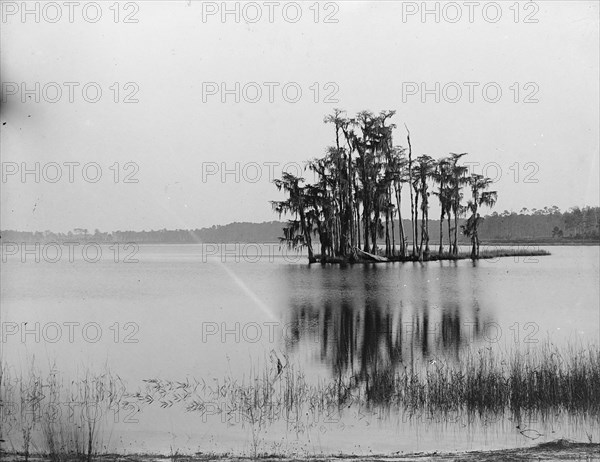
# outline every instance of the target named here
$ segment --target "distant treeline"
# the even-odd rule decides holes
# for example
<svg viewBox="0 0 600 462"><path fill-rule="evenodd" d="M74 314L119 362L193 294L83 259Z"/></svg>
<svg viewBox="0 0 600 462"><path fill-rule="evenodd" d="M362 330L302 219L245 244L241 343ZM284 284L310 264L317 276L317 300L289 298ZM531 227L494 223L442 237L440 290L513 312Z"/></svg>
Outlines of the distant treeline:
<svg viewBox="0 0 600 462"><path fill-rule="evenodd" d="M561 213L557 206L529 210L523 209L518 213L505 211L499 214L496 212L486 217L481 226L481 234L485 239L504 240L529 240L550 238L559 240L563 239L574 240L600 240L600 207L573 207L567 211Z"/></svg>
<svg viewBox="0 0 600 462"><path fill-rule="evenodd" d="M191 230L178 229L174 230L128 231L101 232L98 228L92 232L81 227L67 233L13 231L7 230L1 232L1 242L12 242L44 243L53 242L84 242L107 243L117 242L186 244L187 243L268 243L279 242L285 222L272 221L261 223L237 222L225 225ZM563 213L556 207L546 207L542 209L522 209L519 213L506 211L486 216L481 225L480 234L482 241L504 241L508 242L531 241L551 241L557 243L571 241L600 241L600 207L574 207ZM435 242L439 237L439 221L431 220L430 238ZM407 238L412 240L410 220L404 220L405 230L409 231ZM470 241L466 236L459 236L459 242L466 244ZM447 233L446 222L442 232Z"/></svg>

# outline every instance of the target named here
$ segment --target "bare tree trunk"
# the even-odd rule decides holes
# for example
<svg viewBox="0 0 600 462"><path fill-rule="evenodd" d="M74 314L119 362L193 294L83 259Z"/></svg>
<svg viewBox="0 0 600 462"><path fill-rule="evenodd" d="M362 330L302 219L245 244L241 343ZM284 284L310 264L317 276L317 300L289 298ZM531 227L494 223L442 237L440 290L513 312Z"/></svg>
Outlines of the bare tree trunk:
<svg viewBox="0 0 600 462"><path fill-rule="evenodd" d="M391 227L392 233L391 231L392 236L391 237L392 241L391 246L392 246L391 251L391 255L394 256L396 255L396 251L395 234L395 227L394 220L395 220L393 211L392 210L391 217Z"/></svg>
<svg viewBox="0 0 600 462"><path fill-rule="evenodd" d="M409 148L409 185L411 205L411 231L413 235L412 244L412 252L414 257L416 254L416 230L414 217L415 213L414 211L415 207L414 202L412 186L412 149L410 137L410 131L405 123L405 127L407 131L407 140Z"/></svg>
<svg viewBox="0 0 600 462"><path fill-rule="evenodd" d="M402 217L400 213L399 215L399 226L400 252L400 256L403 258L407 257L406 256L406 243L407 245L406 237L403 224L402 221Z"/></svg>
<svg viewBox="0 0 600 462"><path fill-rule="evenodd" d="M402 218L401 211L401 190L396 187L396 198L398 210L399 229L400 245L400 254L403 258L406 256L405 241L405 236Z"/></svg>
<svg viewBox="0 0 600 462"><path fill-rule="evenodd" d="M424 226L425 244L424 257L426 260L429 259L430 252L428 227L429 221L428 204L426 201L424 204L423 216L424 214Z"/></svg>
<svg viewBox="0 0 600 462"><path fill-rule="evenodd" d="M478 231L479 217L476 213L475 218L474 231L475 251L475 256L478 260L479 256L479 244L480 246L478 235Z"/></svg>
<svg viewBox="0 0 600 462"><path fill-rule="evenodd" d="M356 232L354 226L354 211L352 206L353 190L353 177L352 162L351 151L349 151L348 156L348 170L347 193L347 212L349 216L349 224L351 236L350 243L350 247L353 248L356 246Z"/></svg>
<svg viewBox="0 0 600 462"><path fill-rule="evenodd" d="M95 428L95 424L88 423L88 439L87 458L87 462L92 462L93 442Z"/></svg>
<svg viewBox="0 0 600 462"><path fill-rule="evenodd" d="M426 232L425 223L425 216L424 199L422 196L421 201L421 231L419 249L419 261L423 261L423 246Z"/></svg>
<svg viewBox="0 0 600 462"><path fill-rule="evenodd" d="M356 207L355 205L356 213L356 231L357 235L356 246L358 249L360 246L361 238L361 234L360 230L361 226L360 213L360 206L357 197L356 202Z"/></svg>
<svg viewBox="0 0 600 462"><path fill-rule="evenodd" d="M306 222L304 213L302 210L300 211L301 225L302 229L305 243L307 247L308 252L309 262L315 262L314 257L310 233L307 222Z"/></svg>
<svg viewBox="0 0 600 462"><path fill-rule="evenodd" d="M378 209L375 213L374 219L370 222L371 228L372 252L375 256L377 253L377 232L380 218L379 214L379 210Z"/></svg>
<svg viewBox="0 0 600 462"><path fill-rule="evenodd" d="M448 232L449 252L450 254L452 251L452 240L451 221L451 212L450 208L447 212L447 220Z"/></svg>
<svg viewBox="0 0 600 462"><path fill-rule="evenodd" d="M385 221L385 232L386 252L386 256L390 256L391 254L391 248L389 230L389 210L386 210Z"/></svg>
<svg viewBox="0 0 600 462"><path fill-rule="evenodd" d="M453 251L454 255L458 255L458 245L457 241L458 237L458 215L455 211L454 218L454 224L455 222L454 231L454 244Z"/></svg>
<svg viewBox="0 0 600 462"><path fill-rule="evenodd" d="M443 208L440 217L440 224L439 228L440 238L438 253L441 257L443 253L443 225L444 215L444 211Z"/></svg>
<svg viewBox="0 0 600 462"><path fill-rule="evenodd" d="M370 204L368 204L369 200L367 197L367 191L364 191L363 198L364 196L363 205L363 214L364 236L364 240L363 249L365 252L369 252L369 245L370 223L370 216L371 212L370 208Z"/></svg>
<svg viewBox="0 0 600 462"><path fill-rule="evenodd" d="M412 255L416 258L419 254L418 249L418 222L419 200L419 192L415 187L415 213L413 219L414 226L412 231L413 235L413 239L415 251Z"/></svg>
<svg viewBox="0 0 600 462"><path fill-rule="evenodd" d="M415 209L413 237L417 251L415 254L416 257L418 255L419 239L419 226L418 222L419 218L419 194L415 192Z"/></svg>

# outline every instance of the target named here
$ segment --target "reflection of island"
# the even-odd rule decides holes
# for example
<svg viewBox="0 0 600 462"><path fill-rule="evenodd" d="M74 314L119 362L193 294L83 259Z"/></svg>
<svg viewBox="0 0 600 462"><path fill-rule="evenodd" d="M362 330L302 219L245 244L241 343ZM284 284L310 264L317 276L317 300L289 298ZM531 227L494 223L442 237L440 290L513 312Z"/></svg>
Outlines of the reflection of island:
<svg viewBox="0 0 600 462"><path fill-rule="evenodd" d="M308 273L307 285L312 282L312 295L307 296L298 291L292 294L289 310L287 345L288 351L293 352L308 349L324 363L330 366L334 375L348 373L360 379L383 372L392 372L400 368L413 368L423 361L439 361L458 360L461 347L482 341L483 325L491 319L483 320L477 297L463 295L472 292L472 287L461 288L461 284L470 286L472 281L446 280L442 290L432 291L430 281L424 278L433 277L422 268L410 275L411 289L389 290L389 285L394 280L391 272L378 272L373 265L358 272L356 268L347 271L341 285L333 291L329 279ZM447 274L443 273L447 280L457 276L456 268L448 268ZM321 280L320 287L314 287Z"/></svg>

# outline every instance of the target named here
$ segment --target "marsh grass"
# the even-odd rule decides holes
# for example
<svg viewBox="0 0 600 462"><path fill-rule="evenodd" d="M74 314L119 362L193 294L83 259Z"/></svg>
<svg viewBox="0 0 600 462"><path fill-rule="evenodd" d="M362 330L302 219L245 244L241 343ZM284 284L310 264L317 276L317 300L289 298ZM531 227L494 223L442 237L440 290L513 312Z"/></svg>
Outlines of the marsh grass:
<svg viewBox="0 0 600 462"><path fill-rule="evenodd" d="M408 410L424 410L434 413L461 410L480 413L500 413L508 410L515 413L533 411L544 413L556 410L572 413L589 413L598 416L600 409L600 349L594 346L577 348L570 346L560 348L548 342L522 353L517 350L504 353L486 347L475 351L467 349L458 362L451 364L440 361L434 361L417 370L404 369L393 373L386 371L371 377L365 389L364 402L373 405L395 405Z"/></svg>
<svg viewBox="0 0 600 462"><path fill-rule="evenodd" d="M600 418L600 349L596 346L574 346L558 347L548 341L522 351L518 350L503 351L486 347L479 349L466 349L456 361L439 359L423 362L421 366L385 367L369 374L345 374L332 378L308 380L302 369L287 362L279 373L272 365L252 368L250 373L239 379L228 376L209 385L203 379L178 382L156 379L148 380L144 391L137 394L138 399L147 402L174 402L173 395L186 396L183 402L187 411L219 416L235 423L249 424L252 430L253 452L258 453L257 443L261 434L270 424L282 420L294 429L338 417L351 406L372 410L377 409L397 410L409 416L414 415L442 416L452 414L488 416L509 414L515 416L534 413L542 416L551 416L559 412Z"/></svg>
<svg viewBox="0 0 600 462"><path fill-rule="evenodd" d="M481 248L479 259L494 259L504 257L523 257L523 258L539 256L546 256L550 255L550 252L540 249L536 249L531 247L511 248L495 248L495 246L490 246L493 248ZM471 255L470 251L459 251L456 255L444 252L443 254L433 253L429 256L429 261L446 260L454 260L471 259Z"/></svg>
<svg viewBox="0 0 600 462"><path fill-rule="evenodd" d="M217 419L228 425L240 425L249 431L252 457L265 455L263 443L271 425L284 425L287 432L306 433L323 424L340 422L345 413L358 410L381 416L394 414L413 419L423 418L452 421L455 416L467 416L467 422L493 421L494 416L507 417L520 421L520 417L535 415L550 420L563 413L576 420L600 422L600 347L570 344L561 348L548 341L510 350L488 347L463 349L457 359L439 357L409 364L373 364L366 372L342 372L326 377L311 377L284 355L282 360L257 362L247 373L216 378L187 378L183 382L155 378L146 380L138 391L128 394L119 378L109 373L95 374L87 372L77 380L66 380L53 370L44 375L33 368L25 374L15 374L4 365L0 373L0 398L2 402L2 438L6 439L5 432L6 424L21 435L13 449L27 461L31 453L43 455L53 462L89 461L100 453L106 421L94 418L96 409L101 409L104 416L134 402L142 406L158 405L162 408L181 407L186 411L200 413L203 417ZM64 412L70 407L87 412Z"/></svg>
<svg viewBox="0 0 600 462"><path fill-rule="evenodd" d="M102 449L102 432L105 421L102 419L112 412L117 412L124 393L124 387L119 378L108 371L98 374L87 371L79 378L70 380L63 376L52 367L48 373L42 373L32 362L27 371L17 373L4 363L0 369L0 398L2 409L3 438L12 446L12 450L20 454L27 461L31 454L42 455L54 462L62 462L76 460L90 462Z"/></svg>

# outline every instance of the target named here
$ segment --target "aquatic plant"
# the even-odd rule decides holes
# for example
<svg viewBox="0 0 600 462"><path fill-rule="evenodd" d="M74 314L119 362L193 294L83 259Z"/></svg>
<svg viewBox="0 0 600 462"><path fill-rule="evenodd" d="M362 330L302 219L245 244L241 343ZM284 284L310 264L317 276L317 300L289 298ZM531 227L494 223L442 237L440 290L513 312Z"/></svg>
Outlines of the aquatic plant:
<svg viewBox="0 0 600 462"><path fill-rule="evenodd" d="M272 422L283 420L290 424L301 425L309 414L318 422L318 417L339 415L350 406L395 409L409 415L442 415L452 412L476 413L480 415L509 413L513 415L535 412L543 416L556 411L600 417L600 349L596 345L559 347L548 341L521 351L517 349L506 351L485 347L478 349L463 349L457 361L443 358L394 368L390 365L362 375L340 374L335 377L309 380L301 368L287 362L278 370L270 363L261 368L255 367L240 379L229 376L216 380L214 385L208 385L210 379L206 378L174 382L169 380L151 379L146 381L146 387L135 395L142 402L151 403L157 401L168 407L182 401L187 411L215 414L225 412L233 418L240 415L242 423L250 423L258 427L259 431Z"/></svg>
<svg viewBox="0 0 600 462"><path fill-rule="evenodd" d="M69 460L80 460L89 462L101 449L103 423L102 416L106 417L110 412L117 413L125 393L125 388L120 378L109 371L94 373L87 369L79 378L69 379L52 366L46 373L37 368L32 360L27 370L18 373L4 362L0 368L0 401L2 405L2 420L4 432L1 439L5 438L28 460L32 447L37 455L44 455L54 462L61 462ZM19 438L14 438L15 432Z"/></svg>

